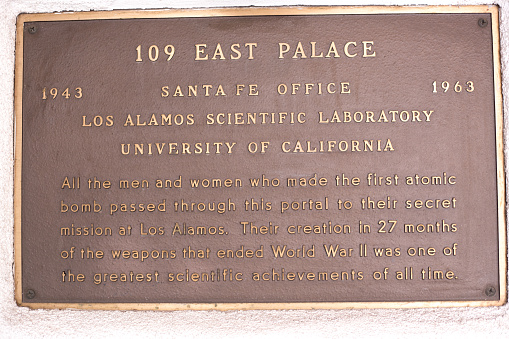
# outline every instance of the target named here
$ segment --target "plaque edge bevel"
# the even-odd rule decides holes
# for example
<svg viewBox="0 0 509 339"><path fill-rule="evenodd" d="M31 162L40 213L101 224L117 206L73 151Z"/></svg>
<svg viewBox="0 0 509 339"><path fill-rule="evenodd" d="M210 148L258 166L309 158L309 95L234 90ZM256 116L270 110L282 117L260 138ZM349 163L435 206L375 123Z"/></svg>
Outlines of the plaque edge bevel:
<svg viewBox="0 0 509 339"><path fill-rule="evenodd" d="M505 301L501 299L490 301L479 300L473 301L422 301L400 302L290 302L286 303L282 302L272 303L23 303L19 305L33 309L73 309L113 311L111 310L126 311L184 311L188 310L203 311L264 310L299 310L354 309L402 309L425 308L447 308L470 307L495 307L504 305Z"/></svg>
<svg viewBox="0 0 509 339"><path fill-rule="evenodd" d="M15 298L16 302L19 306L23 306L22 293L22 257L21 253L22 249L21 238L21 213L22 209L21 202L21 195L22 153L22 105L23 83L23 29L25 21L23 21L21 16L18 16L16 21L15 52L14 91L14 159L14 251L14 270Z"/></svg>
<svg viewBox="0 0 509 339"><path fill-rule="evenodd" d="M501 56L499 22L499 11L497 5L491 13L491 21L493 49L493 64L494 86L495 112L497 159L497 178L499 234L499 270L500 300L502 305L507 302L507 251L506 198L505 175L504 138L503 131L504 125L502 87Z"/></svg>
<svg viewBox="0 0 509 339"><path fill-rule="evenodd" d="M485 5L465 5L455 6L451 5L409 6L386 6L382 5L374 6L287 6L271 7L267 6L245 7L219 7L179 8L137 9L71 12L19 13L18 21L26 22L39 21L68 21L75 20L134 19L138 18L207 17L249 16L300 15L371 14L434 14L477 13L481 14L498 13L498 5L492 4Z"/></svg>

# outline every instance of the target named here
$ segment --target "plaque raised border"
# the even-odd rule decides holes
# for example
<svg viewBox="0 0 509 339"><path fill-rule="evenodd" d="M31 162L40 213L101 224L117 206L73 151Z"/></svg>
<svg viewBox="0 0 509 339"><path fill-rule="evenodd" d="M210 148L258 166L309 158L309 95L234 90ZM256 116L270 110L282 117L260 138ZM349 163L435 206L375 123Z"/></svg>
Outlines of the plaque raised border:
<svg viewBox="0 0 509 339"><path fill-rule="evenodd" d="M301 7L253 8L189 9L165 10L124 10L101 12L51 13L43 14L21 14L17 19L15 85L15 142L14 215L15 267L15 298L18 305L33 308L71 308L101 310L212 310L301 309L342 309L389 308L453 307L478 306L498 306L504 304L507 298L507 285L506 281L507 265L506 241L505 200L505 181L503 147L503 124L498 10L497 6L474 6L384 7L374 6L372 7ZM22 112L22 99L24 87L23 78L23 51L24 25L29 22L84 20L110 20L156 18L242 17L249 16L307 16L340 14L344 15L413 14L456 14L460 13L490 13L493 45L493 74L495 105L497 170L496 177L498 189L498 248L500 299L494 300L453 301L357 302L287 302L267 303L263 302L235 303L128 303L40 303L23 301L24 290L22 284L22 270L23 260L21 252L22 226L21 222L22 206L21 202L22 192L21 178L22 174Z"/></svg>

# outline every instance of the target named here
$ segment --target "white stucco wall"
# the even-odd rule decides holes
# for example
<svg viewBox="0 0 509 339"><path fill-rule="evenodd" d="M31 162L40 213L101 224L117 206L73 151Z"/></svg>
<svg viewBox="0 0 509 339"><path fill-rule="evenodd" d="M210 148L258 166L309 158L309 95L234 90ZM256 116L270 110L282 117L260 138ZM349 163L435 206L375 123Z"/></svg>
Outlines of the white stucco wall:
<svg viewBox="0 0 509 339"><path fill-rule="evenodd" d="M222 0L218 1L192 0L23 0L0 0L0 11L0 193L0 338L11 337L107 337L111 336L170 337L223 337L308 337L364 337L371 336L396 338L422 334L426 337L476 337L509 338L509 306L485 308L362 310L280 311L236 311L136 312L57 310L33 310L17 307L14 300L13 261L13 99L15 22L17 14L25 12L83 11L140 8L172 8L248 6L319 5L433 5L437 4L458 5L495 3L501 5L501 30L504 98L509 98L509 40L509 0L489 1L485 2L472 0L454 1L408 0L393 1L371 0ZM505 116L509 118L509 100L504 101ZM505 138L506 142L508 122L506 118Z"/></svg>

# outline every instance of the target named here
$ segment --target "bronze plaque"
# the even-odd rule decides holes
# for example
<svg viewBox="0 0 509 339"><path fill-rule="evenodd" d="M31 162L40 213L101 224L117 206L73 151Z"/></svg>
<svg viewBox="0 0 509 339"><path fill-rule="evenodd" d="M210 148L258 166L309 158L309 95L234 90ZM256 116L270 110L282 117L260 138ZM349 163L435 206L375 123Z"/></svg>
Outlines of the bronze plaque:
<svg viewBox="0 0 509 339"><path fill-rule="evenodd" d="M20 305L38 308L151 309L246 309L477 306L501 305L506 301L505 201L502 147L502 120L497 6L462 7L272 8L162 11L126 11L21 15L18 19L16 59L16 175L15 180L16 300Z"/></svg>

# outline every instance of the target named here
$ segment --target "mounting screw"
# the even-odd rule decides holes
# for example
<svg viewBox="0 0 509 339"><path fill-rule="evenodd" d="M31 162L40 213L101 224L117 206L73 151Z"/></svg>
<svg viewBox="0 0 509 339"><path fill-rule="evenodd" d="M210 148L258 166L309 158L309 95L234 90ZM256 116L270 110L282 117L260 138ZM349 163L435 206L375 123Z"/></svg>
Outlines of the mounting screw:
<svg viewBox="0 0 509 339"><path fill-rule="evenodd" d="M492 286L490 286L485 289L485 294L489 297L493 297L496 293L496 288Z"/></svg>
<svg viewBox="0 0 509 339"><path fill-rule="evenodd" d="M29 299L33 299L35 296L35 291L30 289L26 291L26 297Z"/></svg>
<svg viewBox="0 0 509 339"><path fill-rule="evenodd" d="M31 34L35 34L37 31L37 29L35 25L32 25L28 26L28 32Z"/></svg>
<svg viewBox="0 0 509 339"><path fill-rule="evenodd" d="M478 20L478 24L479 26L484 28L485 27L488 25L488 20L484 19L486 18L481 18Z"/></svg>

